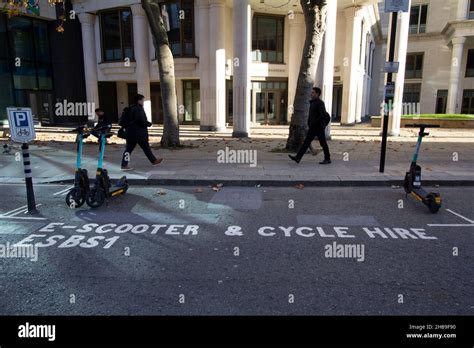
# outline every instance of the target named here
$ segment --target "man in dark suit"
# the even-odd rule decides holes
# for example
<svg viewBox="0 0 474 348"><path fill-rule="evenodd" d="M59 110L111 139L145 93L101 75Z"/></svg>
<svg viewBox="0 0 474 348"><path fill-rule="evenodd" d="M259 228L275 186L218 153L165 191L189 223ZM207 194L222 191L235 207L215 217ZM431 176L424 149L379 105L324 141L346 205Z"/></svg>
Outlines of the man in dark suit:
<svg viewBox="0 0 474 348"><path fill-rule="evenodd" d="M326 165L331 163L329 148L326 139L325 131L326 125L325 121L327 114L324 102L320 99L321 93L321 89L317 87L313 87L311 94L310 107L309 111L308 122L309 129L307 135L303 144L296 156L289 155L290 159L298 163L299 163L304 155L307 151L315 137L317 137L324 153L324 160L320 164Z"/></svg>
<svg viewBox="0 0 474 348"><path fill-rule="evenodd" d="M128 171L133 169L129 165L131 154L137 145L140 146L150 162L154 166L160 165L163 161L163 159L157 159L152 152L150 147L149 140L148 127L153 126L148 120L143 106L145 97L142 95L137 95L134 99L135 104L130 109L130 119L126 127L126 148L123 154L122 165L122 171Z"/></svg>

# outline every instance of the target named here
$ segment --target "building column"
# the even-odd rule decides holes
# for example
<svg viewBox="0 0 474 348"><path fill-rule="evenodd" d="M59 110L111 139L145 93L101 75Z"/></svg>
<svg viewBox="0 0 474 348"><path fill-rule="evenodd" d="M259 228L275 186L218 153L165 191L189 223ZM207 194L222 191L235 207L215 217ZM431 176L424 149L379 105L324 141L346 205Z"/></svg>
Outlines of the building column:
<svg viewBox="0 0 474 348"><path fill-rule="evenodd" d="M97 108L99 106L98 78L95 45L95 36L94 25L96 16L88 13L79 13L78 17L81 23L83 54L84 62L85 80L87 100L88 103L94 103Z"/></svg>
<svg viewBox="0 0 474 348"><path fill-rule="evenodd" d="M366 44L367 46L367 40L366 29L365 24L362 28L361 35L362 39L361 48L358 65L358 82L356 102L356 123L361 123L363 115L362 116L363 104L364 93L365 79L365 58L367 49Z"/></svg>
<svg viewBox="0 0 474 348"><path fill-rule="evenodd" d="M322 99L326 106L328 113L332 116L333 93L334 75L335 50L337 15L337 0L327 1L327 11L326 30L324 44L324 65L322 91ZM330 140L331 134L331 124L330 122L326 130L326 137Z"/></svg>
<svg viewBox="0 0 474 348"><path fill-rule="evenodd" d="M345 10L346 20L346 37L345 56L343 64L344 68L344 82L341 124L344 125L354 125L356 121L357 87L358 87L360 48L362 25L362 12L360 7L350 7Z"/></svg>
<svg viewBox="0 0 474 348"><path fill-rule="evenodd" d="M250 96L251 90L250 85L251 53L251 8L249 0L234 0L233 5L233 30L234 52L233 81L233 137L241 138L250 136L251 111L250 104Z"/></svg>
<svg viewBox="0 0 474 348"><path fill-rule="evenodd" d="M131 8L133 16L133 28L134 50L136 65L137 88L138 94L141 94L145 96L145 102L144 107L148 121L152 122L151 99L150 76L150 63L148 39L149 35L149 27L145 12L140 4L132 4Z"/></svg>
<svg viewBox="0 0 474 348"><path fill-rule="evenodd" d="M210 94L210 50L209 39L210 35L209 24L209 0L198 0L197 4L198 8L198 18L199 18L197 36L199 47L199 65L200 87L201 118L200 123L200 129L203 131L208 131L211 125L210 112L210 105L211 101Z"/></svg>
<svg viewBox="0 0 474 348"><path fill-rule="evenodd" d="M288 69L289 73L288 80L288 122L290 122L294 111L294 104L297 86L297 84L304 46L305 30L304 16L300 13L294 13L288 17L289 27L289 56Z"/></svg>
<svg viewBox="0 0 474 348"><path fill-rule="evenodd" d="M449 86L447 105L447 114L456 114L458 110L458 103L459 85L461 77L461 64L463 56L464 49L464 45L466 41L466 37L456 37L452 39L452 56L450 77Z"/></svg>
<svg viewBox="0 0 474 348"><path fill-rule="evenodd" d="M210 0L209 26L210 30L210 36L208 37L210 49L210 93L209 116L210 122L207 126L205 130L212 131L223 131L227 128L225 126L226 104L226 62L225 39L225 0Z"/></svg>
<svg viewBox="0 0 474 348"><path fill-rule="evenodd" d="M410 12L406 12L398 15L398 21L394 60L399 63L399 69L394 79L395 85L395 92L392 112L392 116L389 120L388 131L388 136L399 136L400 130L401 117L403 112L403 100L405 79L406 61L409 34ZM410 5L411 7L411 0Z"/></svg>
<svg viewBox="0 0 474 348"><path fill-rule="evenodd" d="M468 18L469 0L456 0L458 1L457 14L456 19L459 20L465 20Z"/></svg>

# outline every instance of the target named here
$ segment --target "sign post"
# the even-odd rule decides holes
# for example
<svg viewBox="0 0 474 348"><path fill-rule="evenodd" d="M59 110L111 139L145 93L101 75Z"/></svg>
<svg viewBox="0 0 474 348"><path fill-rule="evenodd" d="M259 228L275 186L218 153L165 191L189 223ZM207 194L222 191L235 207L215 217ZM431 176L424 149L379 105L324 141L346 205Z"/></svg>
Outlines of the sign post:
<svg viewBox="0 0 474 348"><path fill-rule="evenodd" d="M11 140L22 144L22 151L27 197L28 214L37 214L39 213L36 207L33 185L31 165L28 142L35 139L35 132L33 119L31 109L27 108L7 108L11 136Z"/></svg>
<svg viewBox="0 0 474 348"><path fill-rule="evenodd" d="M385 88L383 121L382 140L379 172L383 174L385 170L386 154L388 135L389 116L393 109L394 94L395 90L395 85L393 81L393 74L398 72L399 66L398 62L394 62L395 50L396 44L397 28L399 13L405 12L409 12L409 7L410 3L409 0L385 0L385 13L391 13L391 23L390 36L388 60L384 66L384 70L387 74L387 83Z"/></svg>

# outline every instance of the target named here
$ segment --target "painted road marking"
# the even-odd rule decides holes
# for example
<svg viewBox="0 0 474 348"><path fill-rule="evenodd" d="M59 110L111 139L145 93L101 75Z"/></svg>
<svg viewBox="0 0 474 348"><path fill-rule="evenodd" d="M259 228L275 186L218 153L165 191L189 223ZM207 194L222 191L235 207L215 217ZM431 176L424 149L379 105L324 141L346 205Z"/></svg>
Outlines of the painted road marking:
<svg viewBox="0 0 474 348"><path fill-rule="evenodd" d="M53 194L53 196L56 196L61 195L61 196L66 194L75 186L70 186L72 187L69 187Z"/></svg>
<svg viewBox="0 0 474 348"><path fill-rule="evenodd" d="M28 220L47 220L46 218L34 217L28 217L30 216L21 217L16 215L22 214L20 213L26 214L28 210L26 205L21 207L17 208L4 214L0 215L0 219L7 219ZM36 207L38 207L42 205L43 204L37 204Z"/></svg>
<svg viewBox="0 0 474 348"><path fill-rule="evenodd" d="M447 209L447 211L461 218L466 221L471 222L469 223L474 224L474 221L467 218L458 213L455 212L449 209Z"/></svg>
<svg viewBox="0 0 474 348"><path fill-rule="evenodd" d="M474 227L474 221L467 218L460 214L453 211L449 209L446 209L448 212L468 222L470 222L470 224L428 224L428 226L433 227Z"/></svg>

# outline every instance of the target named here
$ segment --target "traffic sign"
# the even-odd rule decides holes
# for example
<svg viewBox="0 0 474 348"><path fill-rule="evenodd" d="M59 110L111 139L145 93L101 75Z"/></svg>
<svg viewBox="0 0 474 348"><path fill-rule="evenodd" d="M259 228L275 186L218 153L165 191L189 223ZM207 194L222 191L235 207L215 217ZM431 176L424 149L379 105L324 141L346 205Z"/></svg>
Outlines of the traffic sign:
<svg viewBox="0 0 474 348"><path fill-rule="evenodd" d="M398 73L399 69L399 62L385 62L384 67L384 72L387 73Z"/></svg>
<svg viewBox="0 0 474 348"><path fill-rule="evenodd" d="M409 0L385 0L385 13L398 12L409 12L410 8L409 7Z"/></svg>
<svg viewBox="0 0 474 348"><path fill-rule="evenodd" d="M12 141L23 143L27 143L35 139L35 132L33 119L32 112L30 108L7 108L11 137Z"/></svg>
<svg viewBox="0 0 474 348"><path fill-rule="evenodd" d="M385 87L385 98L393 99L395 94L395 83L393 82L388 82L386 86Z"/></svg>

